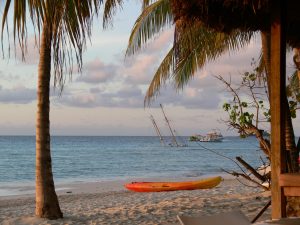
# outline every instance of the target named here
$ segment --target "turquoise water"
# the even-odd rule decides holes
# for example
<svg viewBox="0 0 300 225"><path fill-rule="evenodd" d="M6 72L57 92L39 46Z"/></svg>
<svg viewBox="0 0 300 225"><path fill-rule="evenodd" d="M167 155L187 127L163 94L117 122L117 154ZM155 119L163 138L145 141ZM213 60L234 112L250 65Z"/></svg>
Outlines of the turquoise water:
<svg viewBox="0 0 300 225"><path fill-rule="evenodd" d="M162 147L157 137L118 137L114 136L104 137L88 137L84 136L80 137L54 136L51 140L53 170L55 181L61 182L84 181L101 181L140 178L159 177L196 177L213 174L219 174L224 169L228 170L237 169L233 162L204 149L195 142L187 142L188 137L183 137L183 141L187 143L189 147ZM0 136L0 186L15 183L20 183L24 182L33 183L35 178L35 136ZM259 157L263 155L258 148L258 144L255 138L240 139L239 137L225 137L224 142L212 143L201 143L202 146L213 150L231 158L238 156L242 156L246 161L255 166L262 165Z"/></svg>

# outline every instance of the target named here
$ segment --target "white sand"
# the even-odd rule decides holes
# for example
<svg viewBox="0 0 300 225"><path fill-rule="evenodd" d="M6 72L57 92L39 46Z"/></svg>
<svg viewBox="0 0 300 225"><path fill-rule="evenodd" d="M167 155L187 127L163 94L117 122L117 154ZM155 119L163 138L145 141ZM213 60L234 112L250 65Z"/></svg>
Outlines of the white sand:
<svg viewBox="0 0 300 225"><path fill-rule="evenodd" d="M247 187L232 179L225 179L218 187L207 190L183 191L171 192L149 193L136 193L125 190L121 184L125 182L107 182L83 184L74 184L67 189L61 189L58 193L61 208L64 214L64 219L54 220L39 219L34 217L35 204L33 196L0 197L0 220L2 225L17 224L72 224L76 225L81 224L117 224L140 225L163 224L179 224L176 218L176 214L194 215L198 214L205 215L209 215L234 210L241 210L251 221L258 212L269 200L270 193L261 191L263 189ZM270 209L260 218L260 220L270 219Z"/></svg>

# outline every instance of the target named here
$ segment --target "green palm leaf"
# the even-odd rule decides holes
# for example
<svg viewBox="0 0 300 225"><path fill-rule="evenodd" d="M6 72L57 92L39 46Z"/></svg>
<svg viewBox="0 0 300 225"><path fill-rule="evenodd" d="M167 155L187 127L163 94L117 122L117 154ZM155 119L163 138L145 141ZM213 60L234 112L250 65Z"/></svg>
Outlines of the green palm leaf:
<svg viewBox="0 0 300 225"><path fill-rule="evenodd" d="M159 0L148 6L143 9L143 11L136 21L131 33L126 53L126 55L131 55L146 45L149 41L157 36L161 32L166 28L172 26L173 17L171 11L170 4L169 0Z"/></svg>
<svg viewBox="0 0 300 225"><path fill-rule="evenodd" d="M253 34L252 32L242 32L236 31L229 34L219 33L205 27L200 23L195 23L192 25L180 24L180 20L176 25L174 37L174 42L173 46L163 60L157 70L147 91L145 99L145 104L150 103L151 99L158 95L160 87L169 79L173 80L177 89L181 89L191 78L196 71L201 68L207 63L215 59L226 52L237 50L249 43ZM173 17L170 2L169 0L158 0L156 1L147 1L143 11L136 21L131 33L126 53L126 55L132 55L145 46L149 41L154 39L161 32L172 25L173 21Z"/></svg>
<svg viewBox="0 0 300 225"><path fill-rule="evenodd" d="M202 68L205 64L214 60L218 57L225 53L229 51L234 51L239 49L250 43L251 38L253 33L251 32L247 33L238 31L233 32L230 34L219 33L208 29L202 26L197 25L197 27L192 27L191 29L185 30L181 38L177 44L175 43L178 49L175 53L176 55L176 63L174 72L173 76L177 89L182 88L188 82L198 69Z"/></svg>
<svg viewBox="0 0 300 225"><path fill-rule="evenodd" d="M237 50L249 43L253 34L252 32L247 33L236 31L230 34L219 33L204 27L200 24L195 24L193 27L185 28L177 34L177 40L167 55L163 60L157 70L150 84L145 97L145 104L149 104L159 93L159 90L164 83L170 78L174 81L176 89L181 89L193 76L197 70L202 68L207 63L214 60L226 52Z"/></svg>
<svg viewBox="0 0 300 225"><path fill-rule="evenodd" d="M170 77L173 71L173 68L175 64L175 60L174 47L172 47L169 51L168 53L162 61L160 65L154 75L146 93L146 95L144 101L144 105L149 105L151 101L159 95L159 91L160 89Z"/></svg>
<svg viewBox="0 0 300 225"><path fill-rule="evenodd" d="M109 26L107 25L112 25L112 20L114 15L115 15L117 7L120 7L121 9L123 2L123 0L106 0L104 5L103 20L103 27L105 28Z"/></svg>
<svg viewBox="0 0 300 225"><path fill-rule="evenodd" d="M17 39L22 52L23 59L26 51L27 30L26 25L26 14L29 10L31 21L34 27L39 32L35 35L40 35L41 26L45 23L51 23L50 27L52 36L52 41L54 73L54 77L55 85L58 84L62 91L65 79L63 76L64 72L68 71L71 76L73 69L73 59L76 59L78 66L78 70L81 71L82 65L82 53L86 44L86 40L90 38L93 17L98 14L99 9L102 2L101 0L87 0L83 1L71 0L15 0L13 4L13 35L15 43ZM3 10L2 23L2 49L3 47L3 35L5 31L5 26L8 35L8 17L11 6L11 0L7 0Z"/></svg>
<svg viewBox="0 0 300 225"><path fill-rule="evenodd" d="M106 28L110 25L112 25L113 21L113 16L114 16L116 12L118 7L121 8L122 8L123 2L123 0L106 0L104 5L103 20L103 27ZM143 0L142 3L142 10L143 10L151 4L155 2L155 0Z"/></svg>
<svg viewBox="0 0 300 225"><path fill-rule="evenodd" d="M22 57L24 60L24 55L26 51L26 47L27 31L26 22L27 6L29 11L31 20L36 29L40 30L41 23L41 19L43 15L43 7L44 9L43 1L33 0L15 0L13 3L14 10L13 13L13 31L14 43L18 42L20 48L22 53ZM9 39L8 22L8 14L12 4L11 0L7 0L5 4L3 9L2 22L1 36L2 46L3 51L3 40L6 27L6 31ZM8 49L10 49L10 45L8 43Z"/></svg>

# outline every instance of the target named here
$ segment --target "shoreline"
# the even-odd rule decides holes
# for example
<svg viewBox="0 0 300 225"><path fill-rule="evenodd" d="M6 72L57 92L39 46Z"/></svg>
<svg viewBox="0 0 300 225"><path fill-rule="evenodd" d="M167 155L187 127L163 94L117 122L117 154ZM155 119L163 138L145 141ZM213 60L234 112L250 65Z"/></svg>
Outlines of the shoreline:
<svg viewBox="0 0 300 225"><path fill-rule="evenodd" d="M67 191L71 191L75 193L85 193L106 192L112 189L115 191L120 191L125 190L124 185L126 183L141 181L180 181L195 180L204 179L208 177L220 176L225 179L230 179L232 176L228 174L220 173L214 174L208 174L200 176L194 177L182 177L184 176L176 177L172 177L168 176L162 177L147 177L131 178L103 180L95 179L89 178L91 179L81 180L71 179L66 181L58 180L60 181L55 181L55 185L57 194L62 194ZM16 182L0 183L0 200L4 198L6 199L10 198L26 196L33 196L35 193L35 187L34 181L30 182L30 181L23 182L20 181Z"/></svg>
<svg viewBox="0 0 300 225"><path fill-rule="evenodd" d="M27 225L48 224L52 225L67 224L138 224L146 225L151 224L179 224L175 215L211 215L223 212L235 210L241 210L251 221L257 213L269 200L270 193L262 191L262 189L245 186L234 179L225 178L217 188L202 190L166 192L148 193L137 193L129 191L120 186L120 181L110 182L90 183L80 184L72 186L71 193L66 193L66 190L57 191L61 208L64 214L64 218L57 220L48 220L35 218L34 215L35 204L33 195L21 196L9 196L0 198L0 224L10 225L27 224ZM265 220L270 218L270 208L259 220Z"/></svg>

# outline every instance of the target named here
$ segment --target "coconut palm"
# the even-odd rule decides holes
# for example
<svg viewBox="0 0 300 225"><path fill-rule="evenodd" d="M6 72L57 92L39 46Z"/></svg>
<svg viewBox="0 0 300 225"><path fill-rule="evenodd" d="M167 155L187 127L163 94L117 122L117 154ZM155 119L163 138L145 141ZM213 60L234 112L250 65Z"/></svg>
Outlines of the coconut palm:
<svg viewBox="0 0 300 225"><path fill-rule="evenodd" d="M237 30L228 34L217 32L204 26L203 24L197 22L187 25L177 21L175 25L174 40L174 44L165 57L158 68L149 86L145 99L145 103L149 103L159 92L160 87L170 78L174 80L176 89L181 89L188 82L198 69L202 68L207 63L216 59L216 58L229 51L234 51L240 49L249 43L255 32L242 32ZM126 56L133 55L158 36L159 33L172 26L174 20L171 7L170 0L157 0L155 1L143 1L143 9L140 15L136 21L131 33L126 53ZM105 5L104 20L104 27L110 22L117 6L122 5L122 1L108 0Z"/></svg>
<svg viewBox="0 0 300 225"><path fill-rule="evenodd" d="M37 100L36 141L36 210L35 212L38 217L53 219L61 218L63 215L61 211L55 190L52 171L50 145L50 125L49 116L50 106L49 95L50 89L51 67L53 62L53 74L55 83L62 91L65 79L64 76L66 69L72 75L72 65L73 59L75 56L80 71L82 67L82 53L85 47L86 39L90 37L91 33L91 24L94 14L97 14L101 1L88 0L84 1L66 0L35 0L21 1L15 0L13 8L13 32L14 40L18 42L22 52L22 56L26 57L26 43L27 35L26 22L28 10L30 17L30 21L37 31L36 35L40 41L39 49L40 53L38 71ZM7 0L3 10L2 29L2 38L9 19L9 11L11 7L11 0Z"/></svg>

